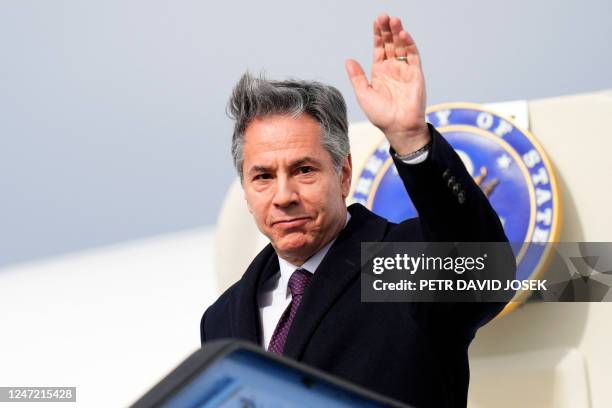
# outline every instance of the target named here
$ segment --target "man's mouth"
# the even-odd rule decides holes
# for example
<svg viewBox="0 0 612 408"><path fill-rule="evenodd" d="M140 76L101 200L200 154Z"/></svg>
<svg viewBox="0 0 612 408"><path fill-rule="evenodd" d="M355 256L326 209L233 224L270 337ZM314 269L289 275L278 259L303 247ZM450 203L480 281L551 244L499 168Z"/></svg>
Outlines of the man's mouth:
<svg viewBox="0 0 612 408"><path fill-rule="evenodd" d="M293 218L276 221L273 223L273 227L283 229L287 229L299 227L307 223L310 218L308 217L295 217L297 218Z"/></svg>

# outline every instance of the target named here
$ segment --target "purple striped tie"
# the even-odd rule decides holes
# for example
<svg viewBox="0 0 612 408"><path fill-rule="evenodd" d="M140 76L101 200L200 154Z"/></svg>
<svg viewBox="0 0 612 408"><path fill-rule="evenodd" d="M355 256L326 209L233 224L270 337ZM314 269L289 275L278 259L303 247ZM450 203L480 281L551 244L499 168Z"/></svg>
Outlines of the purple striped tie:
<svg viewBox="0 0 612 408"><path fill-rule="evenodd" d="M282 354L289 330L296 314L302 298L302 295L309 284L313 275L309 272L301 268L294 271L289 280L288 285L290 291L292 295L292 300L280 318L269 343L268 350L278 354Z"/></svg>

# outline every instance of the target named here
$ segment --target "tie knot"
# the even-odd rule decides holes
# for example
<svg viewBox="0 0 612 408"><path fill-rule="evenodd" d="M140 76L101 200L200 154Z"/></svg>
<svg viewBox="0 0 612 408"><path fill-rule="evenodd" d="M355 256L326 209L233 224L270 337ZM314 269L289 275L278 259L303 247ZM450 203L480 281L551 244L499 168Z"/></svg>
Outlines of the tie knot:
<svg viewBox="0 0 612 408"><path fill-rule="evenodd" d="M299 268L294 271L289 280L288 285L289 289L291 292L292 296L302 295L309 283L312 277L312 274L304 269Z"/></svg>

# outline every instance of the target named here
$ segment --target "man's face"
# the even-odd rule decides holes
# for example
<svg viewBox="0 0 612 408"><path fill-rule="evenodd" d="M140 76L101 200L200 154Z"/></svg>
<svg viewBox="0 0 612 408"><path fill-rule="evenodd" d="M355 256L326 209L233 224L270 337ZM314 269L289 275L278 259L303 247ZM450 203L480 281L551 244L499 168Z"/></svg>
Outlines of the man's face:
<svg viewBox="0 0 612 408"><path fill-rule="evenodd" d="M260 231L269 238L278 255L290 262L300 265L337 235L344 226L346 215L345 199L350 189L351 171L350 156L346 158L340 173L335 171L331 156L321 144L319 123L309 115L304 114L296 118L280 115L253 120L246 129L243 150L243 184L246 201Z"/></svg>

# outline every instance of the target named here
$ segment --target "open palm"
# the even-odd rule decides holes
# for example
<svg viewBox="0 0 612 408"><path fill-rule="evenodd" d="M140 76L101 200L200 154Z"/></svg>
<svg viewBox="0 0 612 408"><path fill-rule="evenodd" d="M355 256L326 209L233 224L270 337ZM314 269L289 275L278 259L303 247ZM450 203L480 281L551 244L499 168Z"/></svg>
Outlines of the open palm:
<svg viewBox="0 0 612 408"><path fill-rule="evenodd" d="M370 121L383 131L396 151L401 154L415 150L428 142L429 136L425 120L426 93L424 77L417 47L410 34L403 30L400 19L383 15L374 20L374 52L371 79L369 82L359 63L352 59L347 61L346 68L354 89L359 104Z"/></svg>

